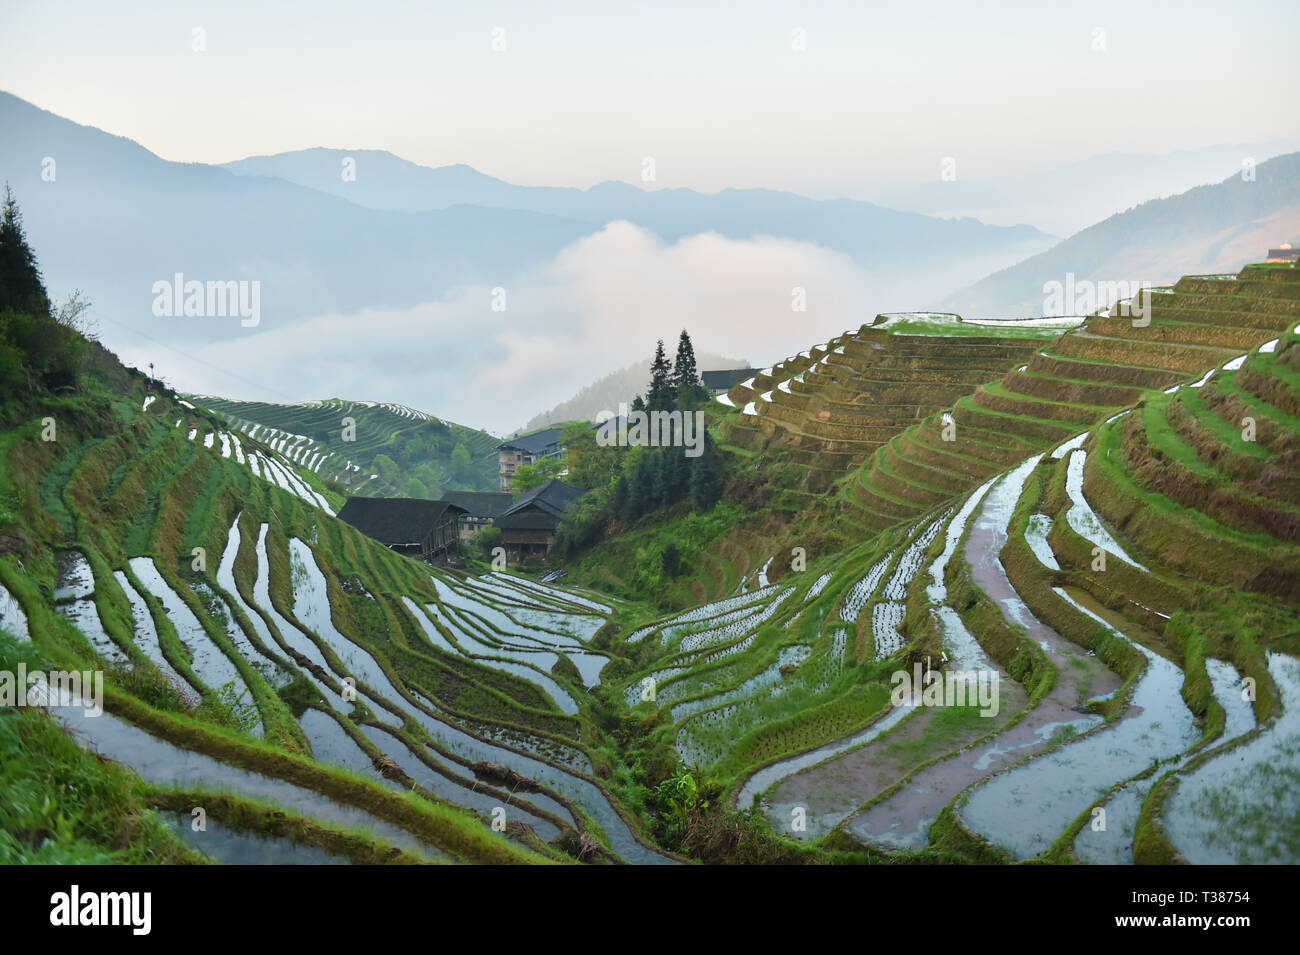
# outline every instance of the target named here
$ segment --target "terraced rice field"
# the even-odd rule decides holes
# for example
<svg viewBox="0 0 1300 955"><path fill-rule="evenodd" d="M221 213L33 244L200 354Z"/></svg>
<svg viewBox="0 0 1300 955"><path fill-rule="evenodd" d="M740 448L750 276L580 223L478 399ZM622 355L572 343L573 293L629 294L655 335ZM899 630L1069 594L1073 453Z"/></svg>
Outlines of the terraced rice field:
<svg viewBox="0 0 1300 955"><path fill-rule="evenodd" d="M864 538L889 529L883 544L848 551L831 570L783 576L755 597L737 596L633 632L629 642L711 619L727 622L729 638L751 644L721 667L664 654L627 682L627 705L646 707L637 681L654 678L681 757L722 778L738 808L757 807L775 834L815 842L838 830L882 851L955 850L987 859L1127 863L1179 856L1196 861L1297 861L1296 829L1269 806L1284 803L1295 761L1284 715L1270 734L1255 725L1297 691L1292 655L1265 650L1259 641L1277 639L1297 653L1295 552L1300 491L1290 430L1298 424L1300 285L1283 271L1224 280L1186 279L1153 301L1150 327L1128 328L1104 316L1080 320L1001 381L955 403L947 414L958 437L943 447L940 414L883 446L859 478L863 489L889 474L897 509L864 526ZM881 664L998 674L1000 713L989 717L889 701ZM846 723L814 720L850 697L824 669L806 683L796 670L774 685L772 665L782 652L806 647L805 667L828 658L845 632L856 650L858 715ZM759 607L788 587L813 589L832 595L813 623L798 604L776 610L780 633L764 632ZM1257 784L1234 788L1222 774L1229 754L1249 745L1281 766ZM760 417L789 390L763 386L792 370L779 366L732 391L736 405L757 392ZM1234 822L1211 830L1193 821L1197 813ZM739 536L751 556L766 545ZM1223 609L1221 587L1240 589ZM915 327L889 316L885 328ZM1160 346L1128 351L1134 341Z"/></svg>
<svg viewBox="0 0 1300 955"><path fill-rule="evenodd" d="M668 612L515 574L434 567L391 553L333 516L341 501L321 480L318 453L284 435L237 427L159 392L113 405L116 429L72 433L55 448L13 442L5 453L34 511L28 533L44 545L24 560L0 553L0 650L98 667L108 675L102 723L59 705L50 710L86 745L132 768L169 813L180 792L318 824L322 833L362 832L352 852L297 855L290 844L221 822L207 850L219 858L322 862L403 852L418 861L660 863L710 857L740 827L772 857L818 861L1299 862L1296 708L1300 705L1300 283L1281 270L1246 271L1233 280L1189 278L1151 297L1152 322L1139 326L1104 313L1055 324L970 328L943 315L887 316L764 370L731 391L727 438L802 471L806 503L719 537L699 573L716 599ZM664 793L686 777L711 803L683 811ZM798 564L787 557L810 529L832 524Z"/></svg>
<svg viewBox="0 0 1300 955"><path fill-rule="evenodd" d="M56 616L85 638L85 655L157 682L171 701L160 711L119 690L109 694L113 717L68 724L87 745L132 767L153 785L229 791L246 800L269 800L324 824L363 828L373 839L439 862L567 858L550 843L579 846L585 861L668 862L593 775L576 704L599 680L609 655L589 646L614 609L598 599L502 574L469 578L398 558L334 519L328 496L277 450L224 431L196 408L186 408L178 425L165 397L155 396L124 424L124 433L157 452L151 467L139 466L108 442L87 440L44 477L43 490L72 546L60 551L52 602L40 601L22 568L6 562L3 629L26 637L29 606L40 634ZM111 519L125 500L147 504L125 527ZM204 723L223 724L230 738L208 735ZM249 847L237 831L222 844Z"/></svg>
<svg viewBox="0 0 1300 955"><path fill-rule="evenodd" d="M423 443L418 459L411 459L411 468L424 462L432 465L444 488L494 490L498 489L496 439L484 432L443 421L421 411L396 403L334 399L310 401L289 405L236 401L212 395L192 395L194 400L225 417L232 432L259 441L295 467L341 485L350 493L361 492L369 495L400 494L410 470L404 468L394 480L380 476L372 462L381 453L396 461L402 457L399 449L412 439ZM469 474L452 474L449 469L451 453L456 444L464 445L473 465Z"/></svg>

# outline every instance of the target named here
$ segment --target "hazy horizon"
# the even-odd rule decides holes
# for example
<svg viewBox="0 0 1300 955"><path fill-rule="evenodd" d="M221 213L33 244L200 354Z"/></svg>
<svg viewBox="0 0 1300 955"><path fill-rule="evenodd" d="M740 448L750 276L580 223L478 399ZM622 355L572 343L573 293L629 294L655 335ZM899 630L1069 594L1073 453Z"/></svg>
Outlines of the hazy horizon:
<svg viewBox="0 0 1300 955"><path fill-rule="evenodd" d="M587 187L608 180L710 192L745 187L789 190L817 198L870 198L877 189L938 179L942 160L952 158L961 179L1011 177L1114 151L1156 155L1223 144L1293 141L1300 137L1295 103L1300 72L1290 40L1300 28L1300 8L1285 2L1181 4L1164 12L1105 2L1083 15L1013 2L994 15L952 1L883 13L841 1L794 9L773 2L748 5L744 15L673 2L635 13L584 1L560 11L511 6L444 5L435 11L404 3L372 6L363 17L338 2L274 9L236 0L215 11L201 4L148 2L111 13L86 0L8 10L0 36L0 87L65 117L131 138L170 161L214 163L315 147L384 149L422 165L464 164L515 184ZM642 183L642 161L655 158L656 181ZM1206 110L1214 110L1213 136L1207 135Z"/></svg>

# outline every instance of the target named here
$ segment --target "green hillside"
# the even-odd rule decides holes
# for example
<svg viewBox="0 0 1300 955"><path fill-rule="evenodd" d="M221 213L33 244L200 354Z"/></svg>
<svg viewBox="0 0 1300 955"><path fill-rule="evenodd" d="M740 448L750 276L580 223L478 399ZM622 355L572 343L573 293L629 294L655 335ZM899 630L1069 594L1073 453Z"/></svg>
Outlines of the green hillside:
<svg viewBox="0 0 1300 955"><path fill-rule="evenodd" d="M399 404L331 399L289 405L231 400L215 396L192 395L187 398L225 416L236 431L269 444L295 464L348 491L374 496L438 497L444 489L497 490L499 486L497 448L498 440L485 432L435 418L426 413Z"/></svg>
<svg viewBox="0 0 1300 955"><path fill-rule="evenodd" d="M1259 268L1230 281L1184 278L1139 338L1160 344L1145 351L1118 342L1124 329L1102 316L1039 352L1033 360L1058 372L1040 386L1011 380L957 403L957 448L917 443L899 453L900 471L882 467L889 443L838 491L839 521L861 529L857 545L809 553L806 570L791 573L789 543L809 539L814 512L801 513L788 536L762 535L770 514L726 535L698 570L699 580L724 598L641 627L626 638L642 666L625 681L625 703L739 810L753 809L782 838L822 853L851 844L934 859L948 853L982 861L1294 862L1300 859L1296 706L1300 706L1300 474L1296 426L1300 424L1300 279L1293 270ZM1001 689L999 709L892 705L893 674L922 671L998 673ZM900 483L891 498L909 504L872 531L873 512L848 501L883 474ZM1138 380L1127 402L1064 393L1070 382ZM704 828L686 841L704 853L718 833ZM1059 374L1079 367L1094 348L1094 377ZM1108 812L1105 831L1086 825L1100 807ZM1027 450L1001 457L1014 439ZM947 468L961 454L971 469Z"/></svg>
<svg viewBox="0 0 1300 955"><path fill-rule="evenodd" d="M146 776L126 791L139 806L178 804L169 787L182 786L200 806L214 793L231 793L228 814L244 828L260 829L270 802L301 810L308 828L341 825L371 834L348 842L350 857L383 858L389 841L416 857L470 861L541 861L581 854L595 858L653 858L590 775L599 735L575 702L609 658L595 648L610 607L510 580L476 582L397 556L332 517L328 499L312 495L311 476L247 437L240 444L244 463L223 453L223 422L199 410L175 426L183 398L146 393L144 380L99 351L77 400L49 399L23 409L6 422L3 499L15 505L5 516L0 574L6 628L26 640L4 639L5 665L27 658L30 668L107 667L104 717L74 723L90 744ZM170 746L209 757L209 766L179 777L148 775ZM56 443L39 441L41 421L50 415L62 422ZM496 806L506 813L505 841L489 825ZM524 776L539 781L528 797L509 794ZM44 726L29 710L13 718ZM206 566L196 566L194 547L205 550ZM346 679L356 680L357 696L349 700Z"/></svg>
<svg viewBox="0 0 1300 955"><path fill-rule="evenodd" d="M609 772L608 739L585 700L600 671L613 663L606 622L627 609L502 575L477 580L398 556L332 516L341 499L312 472L203 407L160 388L46 314L34 298L32 314L0 306L0 334L8 357L0 414L0 671L101 672L104 714L87 718L83 705L0 705L0 742L5 758L1 861L194 861L207 845L168 821L202 806L216 825L282 855L302 841L318 852L358 862L667 862L598 778ZM83 754L59 728L75 731L77 743L113 760L103 764ZM94 700L82 686L55 703Z"/></svg>
<svg viewBox="0 0 1300 955"><path fill-rule="evenodd" d="M1293 152L1259 163L1252 179L1238 172L1216 183L1198 186L1180 194L1146 201L1087 227L1046 250L995 273L966 288L945 296L937 307L956 310L965 315L1039 314L1046 282L1062 281L1069 272L1078 280L1112 281L1141 279L1153 283L1170 281L1187 272L1235 272L1255 259L1268 244L1300 239L1300 153Z"/></svg>
<svg viewBox="0 0 1300 955"><path fill-rule="evenodd" d="M1105 311L1060 328L1038 326L1021 338L970 336L971 323L933 321L921 329L910 316L882 317L809 352L733 388L719 410L718 431L746 473L766 476L761 488L744 481L730 491L764 503L701 556L705 566L689 590L696 600L725 596L744 574L752 575L770 555L801 545L809 554L833 552L918 516L1026 458L1133 404L1145 393L1201 377L1206 371L1281 333L1300 319L1292 288L1294 270L1252 265L1237 278L1185 277L1172 287L1148 292L1149 323Z"/></svg>
<svg viewBox="0 0 1300 955"><path fill-rule="evenodd" d="M347 458L322 468L330 427L355 410L359 445L378 455L449 427L398 408L345 403L236 409L162 390L50 313L33 263L18 263L0 293L0 671L101 672L104 714L86 715L87 691L65 685L41 706L0 699L0 862L223 862L223 848L183 824L200 807L219 831L256 844L263 858L405 863L936 862L1300 862L1300 275L1292 268L1249 267L1231 278L1191 277L1150 294L1150 324L1103 311L1062 327L974 327L951 316L882 316L739 383L708 415L728 485L708 511L674 502L625 526L615 524L557 586L462 559L447 569L398 555L337 519Z"/></svg>

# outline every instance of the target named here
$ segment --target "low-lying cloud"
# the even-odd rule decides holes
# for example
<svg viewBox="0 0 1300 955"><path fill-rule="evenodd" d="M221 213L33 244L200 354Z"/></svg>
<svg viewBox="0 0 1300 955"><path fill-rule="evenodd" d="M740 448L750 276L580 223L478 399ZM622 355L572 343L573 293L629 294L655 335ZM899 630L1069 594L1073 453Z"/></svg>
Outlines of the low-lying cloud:
<svg viewBox="0 0 1300 955"><path fill-rule="evenodd" d="M141 366L157 361L159 374L180 390L253 400L285 402L328 397L397 401L464 424L504 434L606 373L652 353L656 339L663 338L671 358L681 328L687 328L698 350L752 356L755 361L777 360L870 319L873 283L848 257L809 243L764 237L740 241L705 232L670 244L628 222L615 222L563 249L554 259L500 287L465 285L430 303L410 308L374 308L344 315L328 313L280 327L270 318L234 337L177 354L132 346L119 348L125 360ZM798 288L803 290L805 311L794 310Z"/></svg>

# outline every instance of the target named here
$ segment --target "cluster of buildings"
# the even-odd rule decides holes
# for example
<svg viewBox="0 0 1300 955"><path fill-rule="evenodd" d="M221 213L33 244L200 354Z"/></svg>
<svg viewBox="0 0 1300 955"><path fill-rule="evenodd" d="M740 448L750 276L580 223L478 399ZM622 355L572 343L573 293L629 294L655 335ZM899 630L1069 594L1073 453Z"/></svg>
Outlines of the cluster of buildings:
<svg viewBox="0 0 1300 955"><path fill-rule="evenodd" d="M395 551L438 564L457 552L460 545L488 526L497 526L502 533L501 545L512 560L547 555L556 531L568 508L584 493L554 478L515 499L510 492L447 491L444 500L350 497L338 514L340 519Z"/></svg>
<svg viewBox="0 0 1300 955"><path fill-rule="evenodd" d="M548 554L558 525L583 492L555 477L516 498L510 491L518 468L548 459L561 459L567 455L563 427L551 427L510 439L497 446L500 491L446 491L442 500L351 497L339 512L339 518L393 550L431 562L444 562L457 552L460 545L491 525L501 529L501 544L512 561ZM703 383L714 395L727 392L733 385L755 374L753 368L702 372Z"/></svg>
<svg viewBox="0 0 1300 955"><path fill-rule="evenodd" d="M566 511L584 493L555 477L515 499L510 490L517 469L523 464L535 464L545 458L561 458L566 454L562 428L554 427L512 439L498 446L500 491L446 491L442 500L351 497L339 512L339 518L393 550L431 562L442 562L458 551L459 545L491 525L500 529L506 554L513 560L546 555Z"/></svg>

